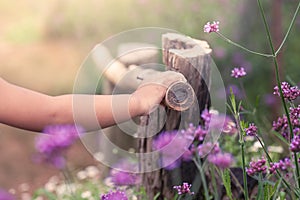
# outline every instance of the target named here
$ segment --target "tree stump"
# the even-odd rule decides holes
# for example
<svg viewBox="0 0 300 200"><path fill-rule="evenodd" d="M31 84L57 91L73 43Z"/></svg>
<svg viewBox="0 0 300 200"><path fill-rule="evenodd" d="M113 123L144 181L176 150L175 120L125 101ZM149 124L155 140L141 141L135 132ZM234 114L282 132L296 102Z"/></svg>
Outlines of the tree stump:
<svg viewBox="0 0 300 200"><path fill-rule="evenodd" d="M193 106L187 110L182 112L174 110L169 108L165 108L166 110L159 109L148 117L145 116L141 117L141 123L138 132L139 135L144 137L140 139L139 143L140 159L140 170L142 173L142 185L144 186L147 193L148 199L152 199L156 194L160 193L159 199L172 199L174 192L172 186L182 184L182 181L193 182L198 173L193 163L184 163L177 169L169 171L164 169L158 169L156 164L159 158L159 154L152 154L150 157L147 153L152 152L152 143L153 137L157 132L157 130L163 131L167 130L186 129L190 123L197 125L201 123L200 118L201 111L210 106L210 98L208 88L210 84L210 71L211 59L210 55L211 51L208 44L204 41L196 40L183 35L172 33L162 35L163 60L167 70L172 70L183 74L195 92L196 100Z"/></svg>

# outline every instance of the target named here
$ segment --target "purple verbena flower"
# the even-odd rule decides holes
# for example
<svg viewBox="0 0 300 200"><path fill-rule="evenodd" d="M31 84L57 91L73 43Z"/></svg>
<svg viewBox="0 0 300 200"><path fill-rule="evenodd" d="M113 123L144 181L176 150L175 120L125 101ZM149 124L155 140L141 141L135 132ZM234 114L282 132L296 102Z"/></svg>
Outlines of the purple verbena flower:
<svg viewBox="0 0 300 200"><path fill-rule="evenodd" d="M276 170L280 170L280 171L288 173L289 169L293 168L293 165L289 158L285 158L283 159L278 162L270 163L270 167L269 170L270 174L272 174L276 172Z"/></svg>
<svg viewBox="0 0 300 200"><path fill-rule="evenodd" d="M209 124L209 123L211 119L212 113L210 113L208 109L204 109L201 114L201 118L204 120L205 124Z"/></svg>
<svg viewBox="0 0 300 200"><path fill-rule="evenodd" d="M135 173L134 172L138 170L137 168L137 164L128 160L124 159L123 159L113 166L110 172L110 175L112 183L115 183L113 184L118 186L129 185L135 185L140 183L141 178L139 174Z"/></svg>
<svg viewBox="0 0 300 200"><path fill-rule="evenodd" d="M124 191L116 190L118 191L110 191L109 193L105 194L104 193L101 197L101 200L128 200L128 198Z"/></svg>
<svg viewBox="0 0 300 200"><path fill-rule="evenodd" d="M263 159L259 159L256 161L251 161L249 165L249 168L246 169L246 171L249 176L253 176L259 173L266 173L267 169L266 162L265 158L261 158Z"/></svg>
<svg viewBox="0 0 300 200"><path fill-rule="evenodd" d="M286 82L282 82L280 88L281 86L281 88L283 95L284 98L290 101L294 100L298 97L300 96L300 91L297 86L290 86L290 84ZM273 94L280 96L280 92L278 86L276 86L275 85Z"/></svg>
<svg viewBox="0 0 300 200"><path fill-rule="evenodd" d="M201 126L199 126L195 129L194 133L195 135L195 139L196 139L201 142L205 139L205 135L206 136L208 131Z"/></svg>
<svg viewBox="0 0 300 200"><path fill-rule="evenodd" d="M276 121L273 121L273 129L278 132L280 132L284 138L288 140L289 138L289 127L287 118L284 114L281 118L280 116ZM298 107L291 107L289 108L290 118L293 130L294 135L298 135L298 134L300 130L300 105L296 106Z"/></svg>
<svg viewBox="0 0 300 200"><path fill-rule="evenodd" d="M293 152L297 152L296 153L300 151L300 137L299 135L295 135L291 142L290 146L290 150Z"/></svg>
<svg viewBox="0 0 300 200"><path fill-rule="evenodd" d="M294 107L290 107L290 114L291 122L294 127L296 126L300 126L300 105L297 105L299 106L292 108Z"/></svg>
<svg viewBox="0 0 300 200"><path fill-rule="evenodd" d="M216 154L220 152L221 152L221 150L219 146L219 143L215 142L217 143L214 144L210 142L206 142L201 144L197 147L198 153L200 157L204 157L209 154Z"/></svg>
<svg viewBox="0 0 300 200"><path fill-rule="evenodd" d="M249 128L245 128L246 135L251 136L256 136L257 134L257 128L255 124L254 123L250 123L248 127Z"/></svg>
<svg viewBox="0 0 300 200"><path fill-rule="evenodd" d="M208 33L215 32L219 32L219 21L213 21L212 23L208 22L206 23L208 24L204 25L204 32Z"/></svg>
<svg viewBox="0 0 300 200"><path fill-rule="evenodd" d="M243 67L237 68L238 67L234 68L231 72L231 76L235 78L239 78L245 76L246 76L246 72L244 68Z"/></svg>
<svg viewBox="0 0 300 200"><path fill-rule="evenodd" d="M185 131L179 131L176 130L172 131L168 131L161 133L158 137L153 140L152 145L153 149L159 151L161 157L160 162L162 167L169 170L178 167L181 161L180 159L185 152L188 151L192 143L194 138L189 135L190 134L185 134Z"/></svg>
<svg viewBox="0 0 300 200"><path fill-rule="evenodd" d="M232 165L234 161L233 157L230 153L226 153L220 152L216 154L209 154L207 158L209 162L213 164L222 169L228 168Z"/></svg>
<svg viewBox="0 0 300 200"><path fill-rule="evenodd" d="M73 125L52 125L54 126L49 126L45 128L43 132L45 133L45 134L37 136L36 140L35 141L35 147L38 153L37 160L39 161L43 161L49 163L58 168L63 168L65 165L65 161L64 154L67 149L79 138L79 134L83 133L83 128Z"/></svg>
<svg viewBox="0 0 300 200"><path fill-rule="evenodd" d="M192 185L185 182L181 185L177 186L173 186L173 188L177 190L178 195L188 194L193 195L194 193L193 191L192 193L190 189Z"/></svg>
<svg viewBox="0 0 300 200"><path fill-rule="evenodd" d="M0 188L0 200L15 200L15 197L10 193Z"/></svg>
<svg viewBox="0 0 300 200"><path fill-rule="evenodd" d="M114 184L115 185L119 186L128 185L134 185L138 183L139 182L139 178L137 174L131 173L120 171L114 170L112 174L111 172L111 180Z"/></svg>

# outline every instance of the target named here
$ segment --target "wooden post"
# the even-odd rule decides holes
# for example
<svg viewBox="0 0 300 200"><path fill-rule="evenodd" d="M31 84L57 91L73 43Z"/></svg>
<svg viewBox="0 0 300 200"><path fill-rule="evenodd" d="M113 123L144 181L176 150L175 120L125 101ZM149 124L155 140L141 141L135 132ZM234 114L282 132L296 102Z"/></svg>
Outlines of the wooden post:
<svg viewBox="0 0 300 200"><path fill-rule="evenodd" d="M162 169L155 170L153 163L157 163L158 156L141 156L145 153L148 153L152 151L152 140L156 130L163 124L163 130L185 129L191 122L195 125L200 123L200 114L203 109L210 106L210 101L208 89L210 82L210 70L211 60L210 56L211 50L206 42L193 39L183 35L172 33L167 33L162 36L163 60L167 70L172 70L182 73L186 78L188 82L192 87L195 93L197 99L196 104L185 112L181 112L166 108L166 117L162 117L163 111L159 110L148 117L142 117L139 133L148 137L140 138L139 147L141 155L140 161L141 169L142 175L142 184L145 188L149 199L153 199L156 194L160 193L159 199L171 199L174 195L173 185L181 184L183 180L192 183L197 175L197 171L193 163L188 163L182 164L178 170L169 171ZM150 170L154 168L154 172ZM193 191L196 193L199 191Z"/></svg>

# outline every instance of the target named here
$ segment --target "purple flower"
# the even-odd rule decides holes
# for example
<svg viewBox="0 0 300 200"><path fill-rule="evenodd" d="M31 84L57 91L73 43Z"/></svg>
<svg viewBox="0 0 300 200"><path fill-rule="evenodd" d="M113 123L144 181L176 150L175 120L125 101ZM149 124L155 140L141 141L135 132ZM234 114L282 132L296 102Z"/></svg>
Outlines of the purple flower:
<svg viewBox="0 0 300 200"><path fill-rule="evenodd" d="M40 135L38 136L35 141L35 147L38 153L37 160L39 161L43 161L51 164L60 169L64 167L65 165L65 161L64 154L67 149L79 138L79 134L83 132L83 129L74 125L52 125L54 126L49 126L45 128L43 132L46 134Z"/></svg>
<svg viewBox="0 0 300 200"><path fill-rule="evenodd" d="M262 173L266 173L267 169L267 166L265 166L266 162L267 161L263 158L261 159L256 160L258 161L251 161L249 165L249 168L246 169L247 174L250 176L254 176L255 174Z"/></svg>
<svg viewBox="0 0 300 200"><path fill-rule="evenodd" d="M276 121L273 121L273 129L276 131L281 133L284 138L288 140L289 138L289 129L287 117L284 114L281 118L280 116ZM289 108L291 124L292 124L293 132L296 136L299 132L300 128L300 105L296 106L298 107L291 107Z"/></svg>
<svg viewBox="0 0 300 200"><path fill-rule="evenodd" d="M162 167L169 170L178 167L180 163L180 159L185 152L188 151L192 143L194 138L189 134L185 133L188 131L179 131L175 130L173 131L168 131L161 133L158 137L154 139L152 145L153 149L159 151L161 157L160 162Z"/></svg>
<svg viewBox="0 0 300 200"><path fill-rule="evenodd" d="M213 164L222 169L228 168L232 165L234 161L233 157L230 153L226 153L220 152L216 154L210 154L207 159L208 159L209 162Z"/></svg>
<svg viewBox="0 0 300 200"><path fill-rule="evenodd" d="M219 21L213 21L213 23L207 22L206 26L205 24L204 27L204 32L208 33L215 32L219 32Z"/></svg>
<svg viewBox="0 0 300 200"><path fill-rule="evenodd" d="M115 169L113 173L111 173L111 179L114 184L118 186L127 185L134 185L138 183L139 181L139 177L135 174L121 171L117 171Z"/></svg>
<svg viewBox="0 0 300 200"><path fill-rule="evenodd" d="M295 135L293 139L292 140L291 144L290 145L290 149L292 152L296 152L296 153L300 151L300 137L299 135Z"/></svg>
<svg viewBox="0 0 300 200"><path fill-rule="evenodd" d="M211 119L212 113L210 113L208 109L204 109L201 114L201 118L204 120L205 124L208 124L209 123Z"/></svg>
<svg viewBox="0 0 300 200"><path fill-rule="evenodd" d="M118 190L116 191L110 191L109 193L105 194L104 193L101 197L101 200L128 200L128 198L125 193L126 192Z"/></svg>
<svg viewBox="0 0 300 200"><path fill-rule="evenodd" d="M245 128L246 135L251 136L256 136L257 134L257 128L254 123L250 123L248 128Z"/></svg>
<svg viewBox="0 0 300 200"><path fill-rule="evenodd" d="M291 87L289 83L285 82L282 82L281 84L281 88L283 95L284 98L290 101L295 100L299 95L300 97L300 91L297 86L295 86ZM273 94L280 96L280 92L278 86L276 86L275 85Z"/></svg>
<svg viewBox="0 0 300 200"><path fill-rule="evenodd" d="M187 194L193 195L194 193L193 191L192 193L190 189L192 185L185 182L181 185L177 186L173 186L173 188L177 190L178 194L178 195Z"/></svg>
<svg viewBox="0 0 300 200"><path fill-rule="evenodd" d="M247 75L246 74L246 73L244 68L242 67L238 68L234 68L231 72L231 76L235 78L239 78Z"/></svg>
<svg viewBox="0 0 300 200"><path fill-rule="evenodd" d="M279 162L270 163L270 167L269 170L271 174L275 173L276 171L277 170L278 170L288 173L289 169L293 168L293 164L291 162L289 158L284 158L284 159L279 161Z"/></svg>
<svg viewBox="0 0 300 200"><path fill-rule="evenodd" d="M6 191L0 188L0 200L15 200L14 196Z"/></svg>
<svg viewBox="0 0 300 200"><path fill-rule="evenodd" d="M210 142L205 142L207 143L200 144L197 149L198 151L198 153L200 157L204 157L209 154L216 154L220 152L221 152L221 150L219 146L219 143L216 143L214 144Z"/></svg>
<svg viewBox="0 0 300 200"><path fill-rule="evenodd" d="M135 173L131 173L130 171L137 171L137 164L124 159L125 160L122 160L113 166L113 169L111 169L110 174L111 180L114 184L119 186L126 185L134 185L139 184L141 179L140 178L139 174Z"/></svg>

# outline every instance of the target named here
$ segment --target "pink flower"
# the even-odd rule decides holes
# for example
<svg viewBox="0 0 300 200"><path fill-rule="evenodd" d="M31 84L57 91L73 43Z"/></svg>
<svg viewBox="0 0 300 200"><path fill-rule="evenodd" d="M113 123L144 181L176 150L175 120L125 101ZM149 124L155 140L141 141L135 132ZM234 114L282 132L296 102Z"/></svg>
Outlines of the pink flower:
<svg viewBox="0 0 300 200"><path fill-rule="evenodd" d="M204 32L209 33L214 32L218 32L219 30L219 21L213 21L213 23L207 22L206 26L205 24L204 27Z"/></svg>
<svg viewBox="0 0 300 200"><path fill-rule="evenodd" d="M300 96L300 91L297 86L292 86L288 83L286 82L282 82L281 85L281 87L283 95L284 98L289 100L290 101L294 100ZM275 85L273 94L280 96L280 94L278 86L276 86Z"/></svg>
<svg viewBox="0 0 300 200"><path fill-rule="evenodd" d="M234 161L233 157L230 153L226 153L220 152L221 153L213 154L208 156L208 161L213 164L222 169L229 168L232 164Z"/></svg>
<svg viewBox="0 0 300 200"><path fill-rule="evenodd" d="M246 74L246 72L244 68L242 67L238 68L234 68L231 72L231 76L235 78L239 78L245 76Z"/></svg>
<svg viewBox="0 0 300 200"><path fill-rule="evenodd" d="M246 171L249 176L253 176L258 173L266 173L267 169L266 162L265 158L261 158L263 159L259 159L256 161L251 161L249 165L249 168L246 169Z"/></svg>
<svg viewBox="0 0 300 200"><path fill-rule="evenodd" d="M251 136L256 136L257 134L257 128L255 124L254 123L250 123L248 128L245 128L246 135Z"/></svg>
<svg viewBox="0 0 300 200"><path fill-rule="evenodd" d="M118 190L116 191L112 191L106 194L104 194L101 196L101 200L128 200L128 198L125 193L126 192Z"/></svg>
<svg viewBox="0 0 300 200"><path fill-rule="evenodd" d="M178 195L186 194L190 194L193 195L194 193L193 191L192 193L190 189L192 185L186 182L185 181L182 185L174 186L172 187L177 190Z"/></svg>

